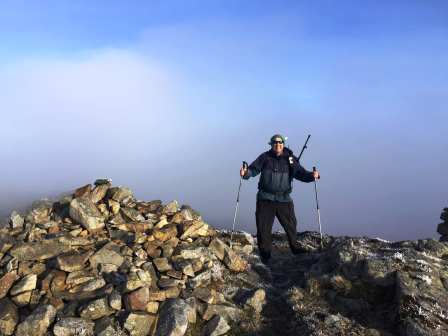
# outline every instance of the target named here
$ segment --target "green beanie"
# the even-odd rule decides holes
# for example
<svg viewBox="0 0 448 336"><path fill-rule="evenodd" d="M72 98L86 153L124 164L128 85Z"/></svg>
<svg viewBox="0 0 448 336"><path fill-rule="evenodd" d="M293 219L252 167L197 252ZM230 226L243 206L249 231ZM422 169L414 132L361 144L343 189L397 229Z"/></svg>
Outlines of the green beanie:
<svg viewBox="0 0 448 336"><path fill-rule="evenodd" d="M286 143L287 137L284 137L284 136L280 134L276 134L272 136L270 140L269 145L273 145L274 141L278 138L282 139L283 143Z"/></svg>

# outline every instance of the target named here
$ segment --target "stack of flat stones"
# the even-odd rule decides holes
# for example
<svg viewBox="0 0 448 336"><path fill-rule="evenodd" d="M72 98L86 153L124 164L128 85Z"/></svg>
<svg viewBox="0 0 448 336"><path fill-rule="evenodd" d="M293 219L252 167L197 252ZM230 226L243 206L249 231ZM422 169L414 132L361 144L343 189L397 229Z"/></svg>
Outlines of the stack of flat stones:
<svg viewBox="0 0 448 336"><path fill-rule="evenodd" d="M444 221L438 225L437 231L440 235L441 233L440 241L448 242L448 208L444 208L440 217L441 221L442 220Z"/></svg>
<svg viewBox="0 0 448 336"><path fill-rule="evenodd" d="M239 233L231 250L227 237L206 223L198 212L186 205L180 206L175 200L164 205L160 200L146 201L136 200L131 190L124 187L113 187L110 180L101 179L77 189L71 194L53 202L47 200L36 202L28 213L20 214L15 211L10 215L9 226L0 230L0 334L21 336L118 335L144 336L149 335L165 336L192 335L224 335L245 318L250 322L254 315L260 313L266 297L263 289L248 285L244 289L240 283L232 287L231 282L248 269L248 259L255 244L249 234ZM244 302L234 300L236 289L246 291Z"/></svg>

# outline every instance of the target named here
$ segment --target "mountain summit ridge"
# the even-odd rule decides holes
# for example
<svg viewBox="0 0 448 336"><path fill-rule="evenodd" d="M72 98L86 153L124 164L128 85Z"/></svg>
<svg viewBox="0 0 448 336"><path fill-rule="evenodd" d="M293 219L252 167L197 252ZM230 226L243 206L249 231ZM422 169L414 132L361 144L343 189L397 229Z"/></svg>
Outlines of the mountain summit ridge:
<svg viewBox="0 0 448 336"><path fill-rule="evenodd" d="M8 227L0 228L0 335L53 335L57 336L84 335L132 335L136 336L157 335L358 335L448 335L448 242L429 239L391 242L376 238L323 236L323 250L318 232L302 232L297 235L298 243L308 252L296 255L290 253L285 235L274 232L272 257L268 264L263 264L258 255L255 238L245 232L234 232L232 248L230 248L230 231L216 229L204 221L200 213L187 205L180 205L175 201L164 204L159 200L145 201L136 200L130 188L112 186L110 179L100 179L54 201L37 201L25 215L12 211ZM445 209L440 218L447 220ZM440 224L439 231L443 235L444 225Z"/></svg>

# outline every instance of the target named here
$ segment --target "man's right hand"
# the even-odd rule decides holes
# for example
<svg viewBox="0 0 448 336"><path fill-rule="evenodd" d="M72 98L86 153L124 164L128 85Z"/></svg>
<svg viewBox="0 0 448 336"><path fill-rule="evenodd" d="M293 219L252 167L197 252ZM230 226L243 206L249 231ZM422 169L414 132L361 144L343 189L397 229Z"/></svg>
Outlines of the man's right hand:
<svg viewBox="0 0 448 336"><path fill-rule="evenodd" d="M240 176L242 177L246 174L248 169L244 167L241 167L240 172Z"/></svg>

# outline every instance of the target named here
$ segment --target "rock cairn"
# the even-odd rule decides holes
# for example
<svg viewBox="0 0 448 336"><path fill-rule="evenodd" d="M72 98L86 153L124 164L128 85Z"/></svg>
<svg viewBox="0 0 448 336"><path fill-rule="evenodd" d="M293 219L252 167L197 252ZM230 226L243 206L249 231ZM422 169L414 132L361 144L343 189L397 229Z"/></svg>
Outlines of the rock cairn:
<svg viewBox="0 0 448 336"><path fill-rule="evenodd" d="M444 221L438 225L437 232L441 235L440 240L441 241L448 242L448 208L444 208L441 214L440 219Z"/></svg>
<svg viewBox="0 0 448 336"><path fill-rule="evenodd" d="M265 298L265 291L257 287L257 281L241 283L236 275L248 269L247 257L252 253L254 241L249 234L239 233L231 250L228 246L228 234L214 229L203 220L198 212L186 205L181 206L175 201L165 204L158 200L148 202L136 200L131 190L124 187L114 187L109 180L101 179L77 189L74 193L55 202L45 201L37 202L27 214L22 215L14 211L10 216L9 227L0 230L0 334L21 336L120 335L144 336L149 335L165 336L192 335L223 335L231 329L236 331L240 322L250 323L260 314Z"/></svg>

